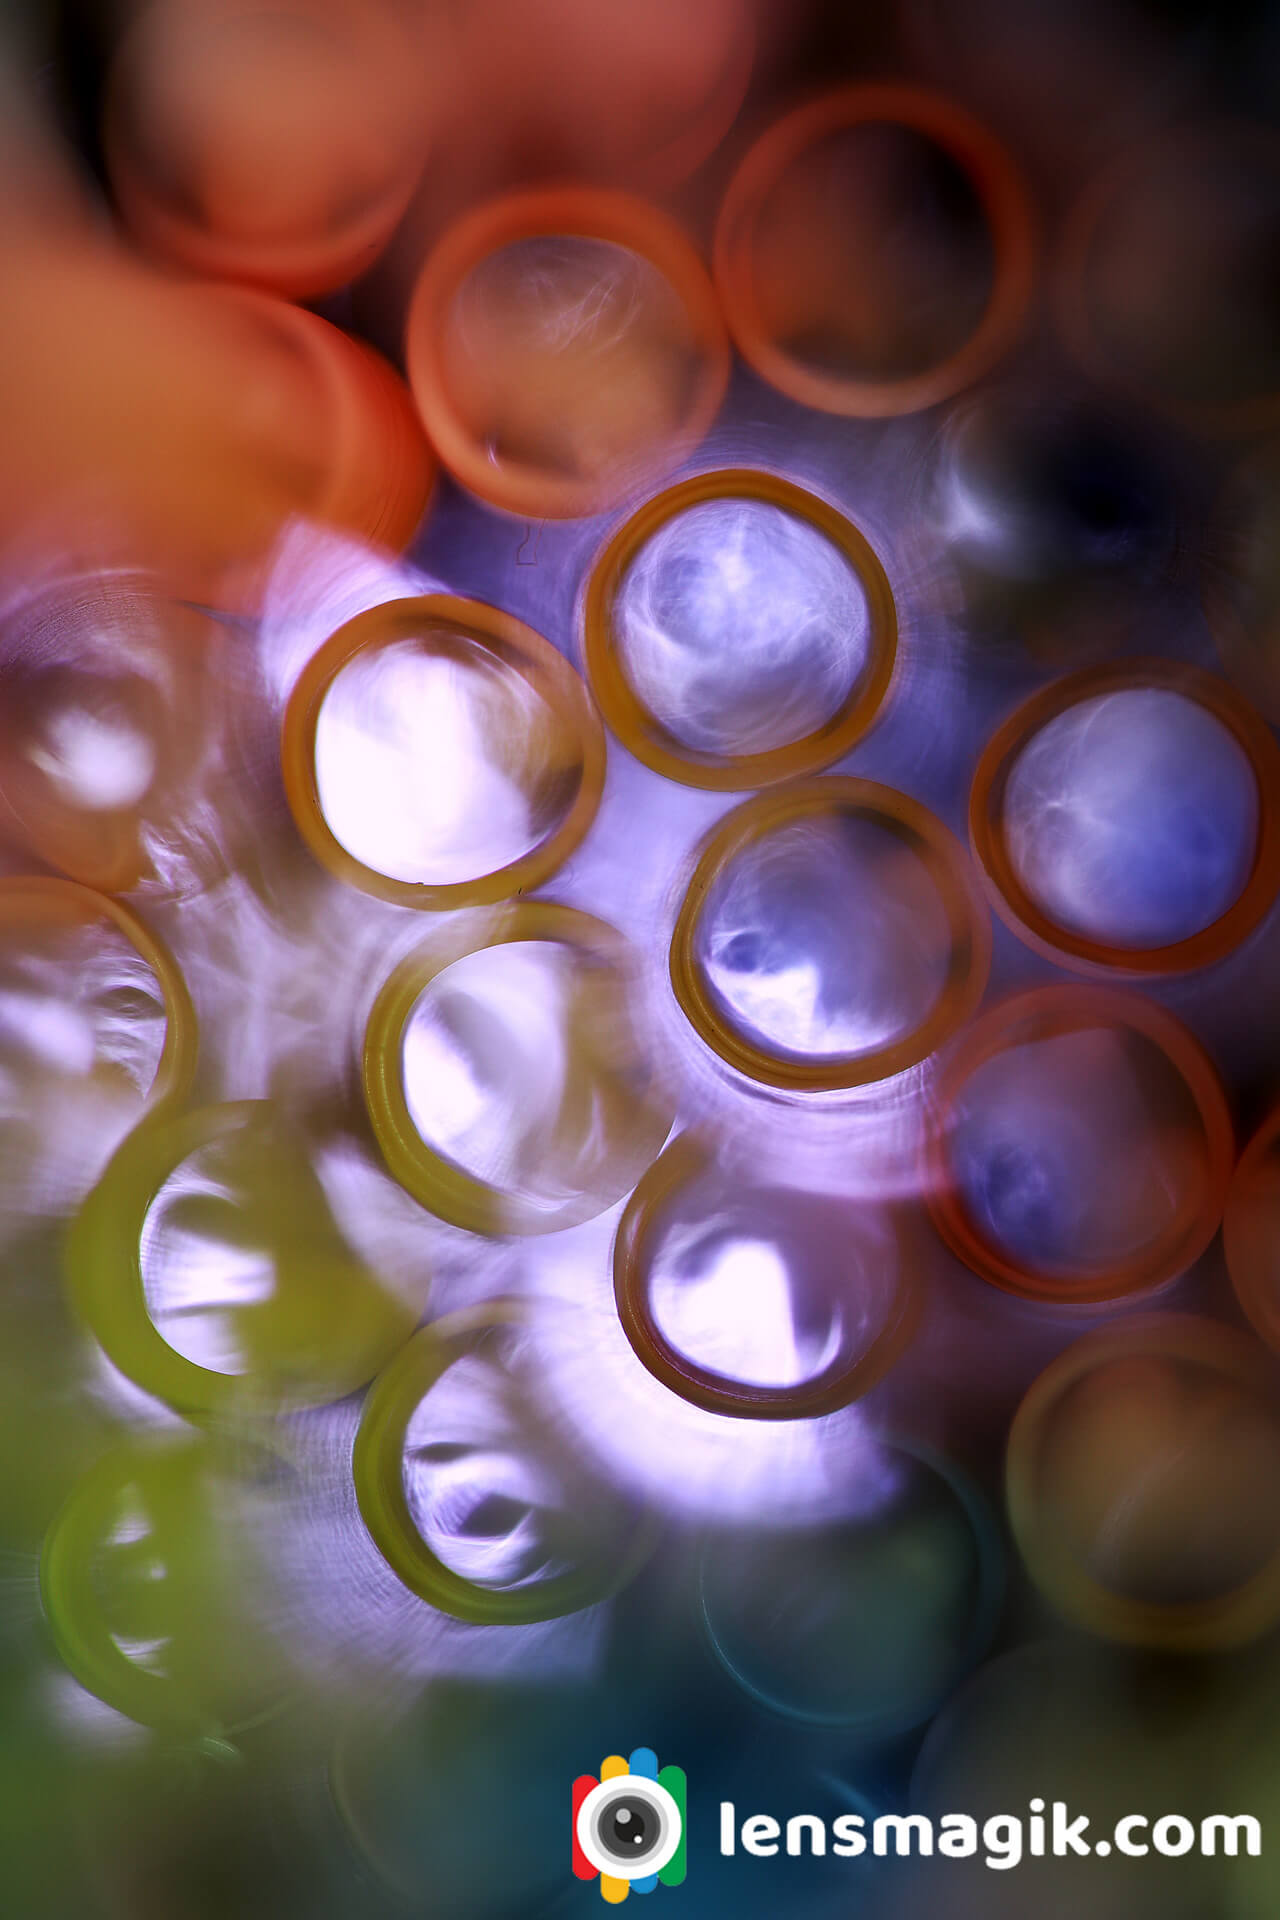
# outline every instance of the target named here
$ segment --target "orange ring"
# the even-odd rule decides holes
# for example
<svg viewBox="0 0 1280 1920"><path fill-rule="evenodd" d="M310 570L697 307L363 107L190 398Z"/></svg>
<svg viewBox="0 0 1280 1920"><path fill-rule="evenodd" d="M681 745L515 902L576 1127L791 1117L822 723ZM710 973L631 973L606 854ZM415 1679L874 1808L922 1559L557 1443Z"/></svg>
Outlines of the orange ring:
<svg viewBox="0 0 1280 1920"><path fill-rule="evenodd" d="M818 496L775 475L749 468L712 471L675 484L650 499L617 530L598 558L588 580L584 611L584 655L588 678L607 725L642 764L676 782L706 790L727 791L755 788L817 771L843 757L872 725L888 692L896 657L898 628L892 589L880 560L860 529ZM638 698L619 661L612 613L617 592L642 547L676 516L694 505L721 498L765 501L816 528L845 558L867 597L869 624L869 658L858 683L837 712L811 734L778 748L742 755L705 754L680 742Z"/></svg>
<svg viewBox="0 0 1280 1920"><path fill-rule="evenodd" d="M154 972L166 1015L165 1037L153 1081L145 1096L148 1107L181 1100L189 1090L195 1074L198 1045L196 1014L179 968L167 946L122 902L72 880L49 876L0 876L0 924L28 925L33 918L51 924L89 924L98 919L110 921Z"/></svg>
<svg viewBox="0 0 1280 1920"><path fill-rule="evenodd" d="M985 986L990 958L990 924L980 892L971 880L966 853L938 818L912 797L867 779L827 775L746 801L725 817L703 842L677 916L670 949L670 977L677 1002L697 1034L728 1065L758 1082L787 1091L828 1091L865 1085L899 1074L927 1057L976 1009ZM951 929L952 945L946 980L934 1009L914 1032L871 1052L830 1058L808 1064L754 1046L721 1015L695 952L697 925L713 879L733 859L780 827L819 811L838 811L870 816L903 842L927 867Z"/></svg>
<svg viewBox="0 0 1280 1920"><path fill-rule="evenodd" d="M734 340L744 357L773 387L812 409L854 417L878 418L917 411L948 398L987 371L1015 340L1022 326L1033 289L1037 248L1034 216L1028 192L1003 144L962 107L931 91L907 85L873 83L840 88L794 110L770 127L748 152L729 186L718 218L714 247L714 274ZM985 311L974 333L948 360L921 373L889 380L867 380L819 372L788 354L767 334L758 311L753 260L756 224L763 203L786 169L809 149L834 134L873 123L889 123L924 135L958 164L972 183L987 219L995 254L994 281Z"/></svg>
<svg viewBox="0 0 1280 1920"><path fill-rule="evenodd" d="M409 544L427 508L435 485L436 464L403 381L376 351L310 311L249 287L227 286L218 292L287 334L323 386L328 411L325 485L312 510L317 518L353 532L371 542L400 552Z"/></svg>
<svg viewBox="0 0 1280 1920"><path fill-rule="evenodd" d="M929 1211L944 1242L970 1270L1003 1291L1025 1299L1071 1304L1109 1301L1156 1287L1189 1268L1210 1244L1221 1218L1235 1155L1233 1127L1222 1084L1208 1056L1182 1023L1160 1006L1132 994L1101 987L1055 984L1019 993L987 1010L960 1040L944 1065L933 1096L935 1113L926 1138L924 1187ZM1189 1092L1203 1128L1205 1173L1200 1196L1182 1197L1178 1216L1154 1247L1092 1281L1049 1275L1029 1275L975 1229L955 1179L947 1144L949 1119L964 1084L981 1066L1011 1046L1100 1025L1130 1028L1155 1046L1178 1073Z"/></svg>
<svg viewBox="0 0 1280 1920"><path fill-rule="evenodd" d="M132 129L124 93L131 63L136 64L145 34L168 9L153 5L138 15L113 66L103 119L103 145L113 193L127 227L143 246L204 277L244 283L294 299L309 298L339 289L372 266L411 201L421 168L421 155L407 150L404 172L335 237L294 238L291 242L248 240L214 230L176 209L138 162L128 137ZM223 7L223 21L247 14L283 12L278 0L255 7L230 4ZM375 6L356 11L364 30L390 24ZM194 10L192 26L214 24Z"/></svg>
<svg viewBox="0 0 1280 1920"><path fill-rule="evenodd" d="M696 1179L713 1157L706 1144L686 1132L666 1147L642 1178L628 1200L616 1234L613 1256L615 1302L623 1329L639 1360L666 1388L697 1408L727 1417L787 1420L821 1418L863 1397L886 1376L909 1343L918 1325L920 1304L914 1265L910 1259L900 1222L886 1215L897 1252L893 1289L881 1324L862 1353L840 1352L818 1376L787 1386L764 1386L738 1380L694 1362L666 1337L653 1311L651 1297L651 1255L662 1209L678 1190Z"/></svg>
<svg viewBox="0 0 1280 1920"><path fill-rule="evenodd" d="M705 98L693 121L637 163L628 163L628 172L654 193L682 185L714 153L734 125L752 81L760 35L752 9L745 8L740 12L733 50L714 88Z"/></svg>
<svg viewBox="0 0 1280 1920"><path fill-rule="evenodd" d="M297 488L296 512L393 552L402 552L412 540L433 498L438 467L403 379L374 349L312 312L255 288L230 283L204 290L210 298L242 312L258 327L271 328L297 355L314 384L318 418L312 430L319 443L318 472L307 475L311 485ZM270 567L272 538L227 563L212 582L200 581L197 595L206 604L257 613Z"/></svg>
<svg viewBox="0 0 1280 1920"><path fill-rule="evenodd" d="M595 816L603 786L605 746L602 730L578 675L557 649L531 628L486 603L440 594L387 602L354 617L328 639L302 670L289 699L282 724L281 755L286 796L295 822L313 854L335 877L381 899L421 910L490 904L538 887L554 873L583 838ZM347 851L334 836L321 809L315 770L316 731L324 701L342 669L361 652L404 640L422 639L424 631L440 635L447 646L459 637L493 655L537 692L576 744L580 769L574 798L559 825L530 852L494 872L466 881L437 885L398 880L370 868Z"/></svg>
<svg viewBox="0 0 1280 1920"><path fill-rule="evenodd" d="M505 73L493 81L490 47L480 45L478 65L485 92L484 108L490 121L500 121L509 149L539 154L543 173L620 185L656 197L682 185L719 147L737 119L753 75L760 32L752 5L736 4L730 36L714 76L695 100L668 100L677 117L656 133L645 104L634 98L620 104L613 79L625 70L625 55L613 49L604 79L604 98L611 96L611 127L601 143L601 126L588 102L591 123L585 131L575 115L575 103L538 82L546 70L517 68L519 48L503 47ZM477 7L483 31L492 36L495 22ZM561 27L559 59L561 67L569 54ZM544 35L536 51L543 57L550 51ZM596 65L600 48L587 53L587 64ZM597 17L607 21L609 14L600 9Z"/></svg>
<svg viewBox="0 0 1280 1920"><path fill-rule="evenodd" d="M1154 1354L1212 1369L1274 1403L1274 1382L1264 1355L1230 1326L1190 1314L1144 1315L1089 1333L1060 1354L1034 1381L1016 1413L1010 1430L1006 1463L1006 1498L1013 1536L1032 1579L1068 1617L1096 1633L1119 1642L1186 1652L1239 1646L1265 1632L1280 1613L1280 1553L1236 1589L1208 1600L1162 1604L1121 1595L1094 1580L1048 1529L1038 1487L1037 1458L1045 1429L1060 1398L1096 1367L1122 1357Z"/></svg>
<svg viewBox="0 0 1280 1920"><path fill-rule="evenodd" d="M1249 1191L1280 1144L1280 1104L1270 1111L1245 1148L1231 1182L1223 1222L1223 1243L1227 1270L1240 1305L1257 1334L1272 1349L1280 1352L1280 1293L1272 1276L1276 1274L1275 1254L1280 1241L1280 1208L1273 1214L1258 1206L1259 1195Z"/></svg>
<svg viewBox="0 0 1280 1920"><path fill-rule="evenodd" d="M637 197L610 190L570 186L503 195L465 214L448 229L429 256L415 288L407 321L406 350L410 384L427 431L449 470L477 496L510 513L527 518L572 518L596 513L673 468L703 440L719 408L728 382L730 355L724 325L711 281L692 243L672 218ZM656 269L679 296L700 356L699 376L683 431L623 476L586 480L560 475L517 461L499 460L474 438L449 397L439 344L447 312L465 279L490 255L525 239L565 235L602 241L635 253Z"/></svg>
<svg viewBox="0 0 1280 1920"><path fill-rule="evenodd" d="M1185 429L1217 438L1265 432L1280 423L1280 389L1234 402L1198 402L1173 399L1154 382L1123 374L1099 340L1089 297L1091 257L1103 217L1154 150L1144 144L1115 160L1087 185L1069 214L1060 241L1051 295L1061 339L1078 363L1095 379L1133 394L1152 410ZM1280 142L1269 127L1227 122L1219 130L1276 160L1280 155ZM1167 136L1155 147L1155 154L1176 152L1182 143L1177 136ZM1213 122L1194 129L1193 140L1214 135Z"/></svg>
<svg viewBox="0 0 1280 1920"><path fill-rule="evenodd" d="M1265 915L1280 888L1280 749L1263 721L1224 681L1194 666L1163 659L1143 659L1083 670L1055 682L1032 695L995 730L982 753L970 792L969 823L971 845L994 906L1007 926L1028 946L1060 965L1085 974L1167 975L1193 970L1221 959L1239 945ZM1259 792L1258 843L1250 876L1239 896L1219 919L1192 935L1161 948L1115 948L1058 925L1037 905L1018 878L1006 846L1003 825L1003 793L1021 751L1041 728L1080 702L1100 694L1151 688L1174 691L1204 707L1233 736L1251 765Z"/></svg>

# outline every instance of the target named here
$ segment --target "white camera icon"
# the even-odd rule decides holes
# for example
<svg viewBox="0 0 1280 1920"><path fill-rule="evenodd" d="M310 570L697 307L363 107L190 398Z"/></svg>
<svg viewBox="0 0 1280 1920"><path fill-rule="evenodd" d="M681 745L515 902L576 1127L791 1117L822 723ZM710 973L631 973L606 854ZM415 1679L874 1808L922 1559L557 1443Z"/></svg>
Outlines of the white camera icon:
<svg viewBox="0 0 1280 1920"><path fill-rule="evenodd" d="M626 1773L600 1781L585 1797L577 1814L576 1835L579 1847L591 1866L605 1876L628 1881L658 1874L673 1858L682 1840L682 1814L670 1792L654 1779Z"/></svg>

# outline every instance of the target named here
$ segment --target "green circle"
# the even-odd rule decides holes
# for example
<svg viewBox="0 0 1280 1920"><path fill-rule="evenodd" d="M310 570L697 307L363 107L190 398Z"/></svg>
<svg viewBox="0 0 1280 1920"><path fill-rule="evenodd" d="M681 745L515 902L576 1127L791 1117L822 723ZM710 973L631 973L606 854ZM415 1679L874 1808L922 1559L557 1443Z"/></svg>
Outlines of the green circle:
<svg viewBox="0 0 1280 1920"><path fill-rule="evenodd" d="M234 1698L249 1669L239 1637L232 1642L227 1593L218 1594L211 1615L205 1612L210 1591L227 1571L226 1556L217 1547L206 1482L211 1459L207 1441L189 1434L126 1440L101 1459L77 1482L47 1532L40 1561L41 1598L58 1654L76 1679L90 1692L139 1724L216 1737L255 1724L278 1709L277 1685L263 1703ZM126 1552L138 1542L112 1540L122 1499L139 1495L162 1542L164 1582L175 1582L168 1596L179 1655L176 1671L160 1672L130 1658L115 1637L93 1575L94 1559L105 1545L117 1544ZM221 1668L208 1656L224 1648L227 1656Z"/></svg>
<svg viewBox="0 0 1280 1920"><path fill-rule="evenodd" d="M951 1497L957 1517L966 1530L973 1553L975 1587L967 1634L953 1657L945 1682L915 1697L861 1707L812 1704L787 1697L773 1679L756 1679L717 1625L709 1579L713 1545L704 1546L698 1567L699 1612L708 1642L725 1671L750 1698L781 1717L812 1726L861 1728L883 1736L924 1724L958 1682L983 1657L996 1630L1005 1595L1006 1563L1000 1527L992 1506L968 1474L928 1446L911 1438L882 1434L878 1444L888 1453L897 1453L932 1474ZM812 1529L795 1529L798 1565L803 1565L803 1542L812 1532L820 1536L838 1533L858 1523L858 1515L822 1521ZM828 1699L836 1699L834 1685Z"/></svg>
<svg viewBox="0 0 1280 1920"><path fill-rule="evenodd" d="M371 1387L354 1445L352 1469L360 1511L374 1544L402 1583L419 1598L454 1618L478 1625L526 1625L564 1617L605 1600L626 1585L652 1551L655 1536L651 1523L641 1513L623 1551L529 1587L501 1590L484 1587L451 1570L426 1544L412 1519L403 1482L403 1458L407 1430L414 1411L455 1361L474 1350L485 1334L499 1328L526 1324L530 1313L522 1302L506 1299L454 1313L418 1331Z"/></svg>
<svg viewBox="0 0 1280 1920"><path fill-rule="evenodd" d="M391 1296L342 1240L317 1177L302 1162L280 1164L297 1182L271 1194L273 1205L292 1203L285 1226L300 1279L289 1298L252 1308L269 1350L267 1364L250 1374L224 1374L190 1361L166 1341L147 1311L140 1245L148 1211L168 1177L192 1152L245 1129L269 1124L276 1111L271 1101L253 1100L197 1108L175 1115L168 1109L145 1121L125 1140L73 1223L67 1246L68 1277L75 1306L114 1365L133 1383L188 1417L237 1417L292 1406L327 1404L364 1385L412 1333L418 1314Z"/></svg>

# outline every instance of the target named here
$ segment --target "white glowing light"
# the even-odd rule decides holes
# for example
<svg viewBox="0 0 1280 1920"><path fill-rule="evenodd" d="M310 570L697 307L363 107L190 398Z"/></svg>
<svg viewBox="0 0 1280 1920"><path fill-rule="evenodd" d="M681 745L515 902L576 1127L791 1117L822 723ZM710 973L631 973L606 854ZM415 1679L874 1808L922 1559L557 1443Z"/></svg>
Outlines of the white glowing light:
<svg viewBox="0 0 1280 1920"><path fill-rule="evenodd" d="M475 1450L444 1466L423 1468L422 1462L406 1459L406 1479L414 1491L415 1522L430 1548L458 1575L481 1585L505 1589L548 1576L547 1544L537 1509L557 1501L561 1491L530 1462L510 1453Z"/></svg>
<svg viewBox="0 0 1280 1920"><path fill-rule="evenodd" d="M134 1546L150 1536L152 1532L151 1522L137 1490L131 1489L122 1494L117 1518L107 1537L110 1544L119 1547Z"/></svg>
<svg viewBox="0 0 1280 1920"><path fill-rule="evenodd" d="M172 1647L172 1635L146 1637L113 1634L111 1638L115 1646L130 1663L158 1675L165 1675L168 1671L167 1657Z"/></svg>
<svg viewBox="0 0 1280 1920"><path fill-rule="evenodd" d="M83 1008L20 988L0 989L0 1040L24 1051L32 1063L48 1071L74 1076L88 1075L93 1069L97 1049L93 1023Z"/></svg>
<svg viewBox="0 0 1280 1920"><path fill-rule="evenodd" d="M20 1080L29 1079L33 1070L71 1077L86 1076L109 1065L141 1091L152 1084L163 1048L167 1022L156 974L125 936L113 927L100 925L58 932L32 928L0 954L0 1057Z"/></svg>
<svg viewBox="0 0 1280 1920"><path fill-rule="evenodd" d="M110 719L81 708L71 707L55 712L45 727L43 741L28 746L28 758L46 775L70 804L89 810L104 810L134 806L143 799L155 778L157 759L155 743L144 732L115 718Z"/></svg>
<svg viewBox="0 0 1280 1920"><path fill-rule="evenodd" d="M370 868L402 882L453 885L499 870L526 855L540 840L547 824L536 819L539 777L548 765L552 719L545 705L523 679L472 658L436 655L406 640L357 657L339 672L322 705L316 732L315 767L319 803L331 832L348 853Z"/></svg>
<svg viewBox="0 0 1280 1920"><path fill-rule="evenodd" d="M140 1243L140 1263L149 1316L169 1346L194 1364L224 1375L243 1375L251 1371L251 1356L246 1350L240 1317L246 1309L270 1302L279 1285L275 1257L267 1245L236 1245L236 1235L243 1231L247 1212L232 1188L205 1170L211 1155L207 1151L193 1155L166 1180L146 1212ZM193 1199L209 1201L226 1212L227 1235L183 1225L182 1209Z"/></svg>
<svg viewBox="0 0 1280 1920"><path fill-rule="evenodd" d="M940 508L940 519L944 536L953 544L960 547L971 546L981 551L999 546L1008 540L1009 527L1007 517L984 497L955 467L944 470ZM1024 559L1023 568L1029 573L1030 565ZM1012 569L1017 570L1016 549Z"/></svg>
<svg viewBox="0 0 1280 1920"><path fill-rule="evenodd" d="M676 1274L660 1260L655 1265L651 1293L654 1316L671 1344L698 1364L734 1380L762 1386L789 1387L822 1373L839 1347L840 1322L833 1317L820 1350L796 1327L790 1271L779 1250L766 1242L736 1237L720 1245L700 1272Z"/></svg>
<svg viewBox="0 0 1280 1920"><path fill-rule="evenodd" d="M0 1243L38 1214L65 1215L84 1195L141 1112L143 1097L154 1081L166 1037L166 1013L154 972L123 934L113 927L98 924L68 929L15 928L0 948Z"/></svg>
<svg viewBox="0 0 1280 1920"><path fill-rule="evenodd" d="M540 1444L536 1423L525 1417L522 1396L513 1379L480 1355L470 1354L456 1360L415 1409L407 1428L402 1473L405 1495L414 1524L431 1550L459 1576L484 1586L507 1589L561 1574L590 1543L590 1515L580 1510Z"/></svg>
<svg viewBox="0 0 1280 1920"><path fill-rule="evenodd" d="M549 942L511 942L476 952L451 965L422 993L405 1028L402 1059L405 1095L411 1118L425 1142L476 1177L498 1186L509 1187L555 1126L560 1115L568 1069L569 954Z"/></svg>
<svg viewBox="0 0 1280 1920"><path fill-rule="evenodd" d="M43 1684L52 1724L83 1747L105 1751L142 1749L155 1737L151 1729L130 1718L90 1692L67 1671L51 1671Z"/></svg>
<svg viewBox="0 0 1280 1920"><path fill-rule="evenodd" d="M880 1511L893 1500L901 1481L901 1463L877 1444L866 1416L856 1403L820 1420L737 1420L699 1408L673 1393L642 1364L623 1331L613 1297L612 1245L618 1210L578 1229L530 1244L524 1253L536 1294L562 1307L537 1322L530 1335L544 1387L589 1456L622 1485L665 1511L728 1522L744 1518L760 1525Z"/></svg>

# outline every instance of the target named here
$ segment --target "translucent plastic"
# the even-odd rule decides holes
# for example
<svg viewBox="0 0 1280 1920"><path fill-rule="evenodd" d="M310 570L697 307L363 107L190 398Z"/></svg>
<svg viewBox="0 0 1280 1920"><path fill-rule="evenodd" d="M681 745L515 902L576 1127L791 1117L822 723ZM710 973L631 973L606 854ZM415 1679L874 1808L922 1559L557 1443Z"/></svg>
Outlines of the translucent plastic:
<svg viewBox="0 0 1280 1920"><path fill-rule="evenodd" d="M1280 1425L1259 1351L1228 1326L1189 1316L1167 1315L1129 1321L1088 1335L1057 1358L1032 1386L1010 1430L1007 1490L1014 1533L1034 1578L1063 1613L1099 1634L1133 1644L1192 1651L1240 1645L1267 1631L1280 1615L1280 1525L1271 1496L1280 1462Z"/></svg>
<svg viewBox="0 0 1280 1920"><path fill-rule="evenodd" d="M1030 1297L1084 1301L1118 1297L1164 1284L1197 1260L1218 1227L1234 1150L1229 1112L1216 1072L1192 1036L1173 1017L1135 997L1089 988L1051 987L1018 995L993 1007L958 1041L939 1078L930 1140L929 1199L942 1233L962 1259L995 1285Z"/></svg>
<svg viewBox="0 0 1280 1920"><path fill-rule="evenodd" d="M749 789L811 772L838 760L876 720L889 690L897 649L897 613L892 591L876 551L857 527L823 498L761 469L713 470L679 482L648 500L610 537L587 582L583 624L587 673L608 725L636 757L671 780L712 789Z"/></svg>
<svg viewBox="0 0 1280 1920"><path fill-rule="evenodd" d="M735 1418L804 1419L832 1412L869 1392L893 1366L916 1328L916 1265L911 1246L887 1209L832 1193L770 1183L759 1168L719 1166L705 1144L686 1133L670 1145L640 1182L620 1222L614 1249L615 1299L625 1332L640 1360L664 1385L694 1405Z"/></svg>
<svg viewBox="0 0 1280 1920"><path fill-rule="evenodd" d="M143 243L189 268L303 297L337 288L371 266L408 202L424 154L430 119L426 69L417 74L418 41L405 20L381 0L361 6L336 0L152 0L124 42L111 75L105 139L113 186L127 220Z"/></svg>
<svg viewBox="0 0 1280 1920"><path fill-rule="evenodd" d="M1016 758L1004 793L1005 832L1016 874L1050 919L1109 946L1136 949L1171 945L1211 926L1238 900L1253 869L1258 841L1260 798L1252 766L1237 741L1213 716L1176 692L1159 688L1102 695L1082 701L1040 730Z"/></svg>
<svg viewBox="0 0 1280 1920"><path fill-rule="evenodd" d="M1030 202L1013 163L996 139L959 107L939 96L907 86L865 85L825 94L774 123L748 152L725 195L716 233L716 276L734 340L759 373L795 400L830 412L873 417L912 411L947 397L978 377L1008 348L1021 325L1032 284L1034 247Z"/></svg>
<svg viewBox="0 0 1280 1920"><path fill-rule="evenodd" d="M985 970L985 931L963 862L940 824L914 802L871 783L831 779L786 789L778 799L747 802L708 839L679 920L672 949L672 978L686 1012L715 1049L756 1077L787 1085L842 1086L883 1078L926 1056L977 991Z"/></svg>
<svg viewBox="0 0 1280 1920"><path fill-rule="evenodd" d="M890 1446L883 1450L884 1483L869 1492L864 1514L824 1530L793 1529L718 1539L705 1555L702 1574L702 1608L712 1646L730 1673L758 1702L795 1719L887 1732L923 1721L986 1647L1000 1602L1003 1570L995 1527L979 1496L942 1463Z"/></svg>
<svg viewBox="0 0 1280 1920"><path fill-rule="evenodd" d="M369 1111L392 1173L425 1205L443 1218L481 1233L543 1233L592 1218L627 1191L659 1148L670 1126L671 1109L649 1059L634 999L636 978L629 950L612 928L567 908L537 902L481 916L456 934L429 939L394 970L380 991L366 1030L364 1072Z"/></svg>
<svg viewBox="0 0 1280 1920"><path fill-rule="evenodd" d="M721 402L728 374L727 342L709 281L689 240L663 213L625 195L565 187L510 195L466 213L440 240L422 270L407 323L407 357L411 383L427 429L448 466L473 492L508 511L538 517L575 516L602 510L675 465L704 436Z"/></svg>
<svg viewBox="0 0 1280 1920"><path fill-rule="evenodd" d="M604 740L581 683L558 651L531 629L483 603L435 595L375 607L334 634L307 665L291 696L284 723L283 752L286 786L296 819L313 850L341 878L401 905L433 907L482 903L530 888L554 872L590 826L603 780Z"/></svg>

